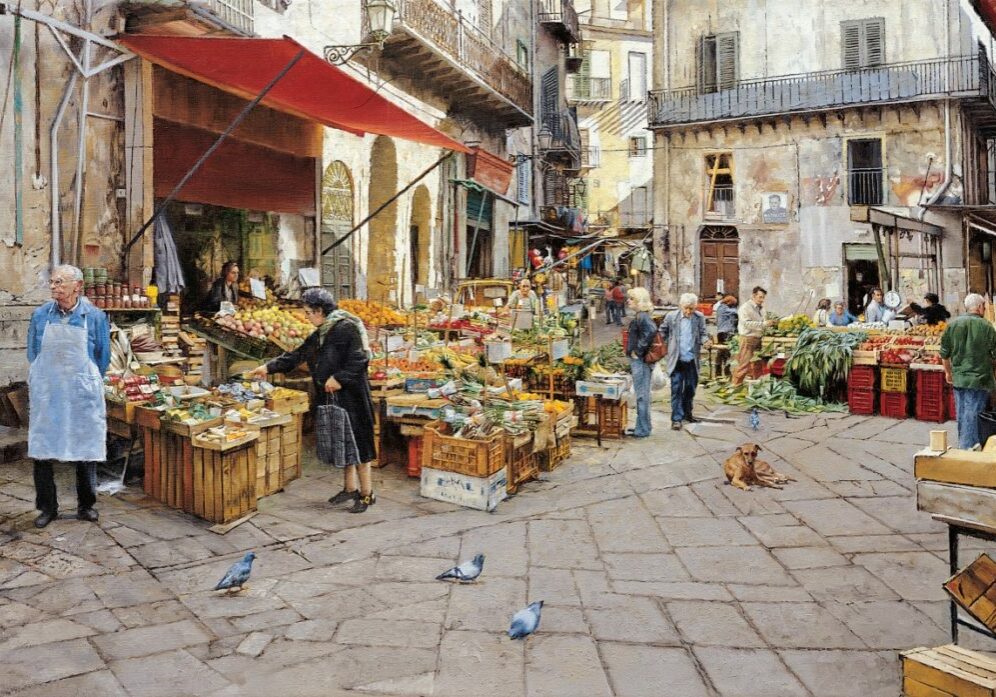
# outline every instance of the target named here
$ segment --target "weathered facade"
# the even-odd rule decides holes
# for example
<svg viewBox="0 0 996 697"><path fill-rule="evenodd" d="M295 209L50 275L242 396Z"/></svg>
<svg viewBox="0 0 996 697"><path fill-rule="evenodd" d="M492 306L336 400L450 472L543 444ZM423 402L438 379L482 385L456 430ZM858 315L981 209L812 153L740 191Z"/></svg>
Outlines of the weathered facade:
<svg viewBox="0 0 996 697"><path fill-rule="evenodd" d="M648 118L654 133L655 221L669 225L670 234L657 237L657 290L664 298L689 289L709 298L719 290L744 297L755 284L768 287L772 308L784 313L813 308L820 297L844 298L856 311L870 286L894 287L907 299L917 301L926 290L941 293L943 301L955 307L968 288L963 214L950 205L987 202L990 189L986 154L996 108L986 88L991 82L990 35L967 2L908 3L887 1L831 4L811 1L705 2L670 0L656 4L655 49L664 59L656 62Z"/></svg>
<svg viewBox="0 0 996 697"><path fill-rule="evenodd" d="M194 240L210 229L210 240L197 242L198 273L187 282L204 286L237 245L231 234L243 233L245 268L286 281L304 266L320 267L322 282L339 295L407 302L471 276L502 276L525 264L526 237L515 221L537 219L543 192L534 116L544 104L533 77L556 69L563 110L566 46L579 40L571 0L540 7L530 0L399 0L391 31L384 42L354 54L341 70L424 122L481 151L479 158L455 154L433 169L448 151L395 138L348 133L259 106L204 169L214 180L193 196L191 182L168 211L176 238ZM0 131L0 152L13 166L4 169L6 190L18 193L0 204L5 233L0 258L0 297L3 301L0 383L23 377L26 318L49 295L45 280L52 259L52 233L58 233L60 261L105 268L135 284L149 283L153 258L151 229L132 247L125 272L121 271L122 249L183 173L177 152L197 157L247 101L133 57L87 79L86 108L77 69L46 27L21 18L11 93ZM319 56L331 45L351 45L369 40L364 1L324 0L294 4L271 0L210 0L206 2L56 2L51 17L110 38L116 33L191 36L290 37ZM8 69L15 43L15 20L9 15L0 22L0 67ZM92 49L91 66L119 56L112 39ZM322 251L387 202L387 206L334 251ZM516 154L529 156L514 177L509 162ZM54 158L50 146L53 121L61 111ZM76 157L81 122L86 131L82 160ZM52 188L58 187L58 214L52 217ZM397 198L393 196L426 171L431 172ZM79 61L82 41L66 38Z"/></svg>

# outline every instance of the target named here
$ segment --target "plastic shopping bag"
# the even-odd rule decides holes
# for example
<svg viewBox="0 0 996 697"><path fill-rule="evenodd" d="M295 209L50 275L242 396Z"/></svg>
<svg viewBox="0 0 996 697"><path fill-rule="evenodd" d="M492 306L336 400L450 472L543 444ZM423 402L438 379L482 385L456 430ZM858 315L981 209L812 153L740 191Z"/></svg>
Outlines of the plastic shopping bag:
<svg viewBox="0 0 996 697"><path fill-rule="evenodd" d="M651 391L657 391L663 389L667 386L667 377L661 366L660 361L654 364L651 376Z"/></svg>

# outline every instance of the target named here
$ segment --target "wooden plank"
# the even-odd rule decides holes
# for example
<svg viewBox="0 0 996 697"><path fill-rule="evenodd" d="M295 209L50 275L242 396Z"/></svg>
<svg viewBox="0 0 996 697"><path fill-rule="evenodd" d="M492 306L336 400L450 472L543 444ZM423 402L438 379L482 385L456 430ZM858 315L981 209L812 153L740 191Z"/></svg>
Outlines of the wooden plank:
<svg viewBox="0 0 996 697"><path fill-rule="evenodd" d="M192 474L193 502L192 513L200 517L204 517L204 451L201 449L193 449L192 458Z"/></svg>
<svg viewBox="0 0 996 697"><path fill-rule="evenodd" d="M152 447L150 430L145 428L141 429L143 448L143 492L147 495L151 495L150 465L150 461L152 454Z"/></svg>
<svg viewBox="0 0 996 697"><path fill-rule="evenodd" d="M208 528L210 532L221 535L225 534L236 527L249 520L258 514L258 511L254 510L233 521L227 523L214 525Z"/></svg>
<svg viewBox="0 0 996 697"><path fill-rule="evenodd" d="M914 459L914 476L919 479L979 487L996 488L996 452L981 452L953 449L941 455L931 454L917 454Z"/></svg>
<svg viewBox="0 0 996 697"><path fill-rule="evenodd" d="M233 464L234 457L220 452L218 456L221 462L222 502L222 514L219 521L223 523L238 517L238 507L232 503L233 499L233 485L234 481Z"/></svg>
<svg viewBox="0 0 996 697"><path fill-rule="evenodd" d="M216 517L215 512L216 495L214 463L215 452L201 449L204 472L204 501L203 518L208 520L215 521Z"/></svg>
<svg viewBox="0 0 996 697"><path fill-rule="evenodd" d="M951 693L943 691L915 680L905 675L903 681L903 693L904 697L958 697Z"/></svg>
<svg viewBox="0 0 996 697"><path fill-rule="evenodd" d="M929 650L912 656L903 656L903 675L929 686L963 697L994 697L993 688L981 683L979 676L965 671L954 665L944 657Z"/></svg>
<svg viewBox="0 0 996 697"><path fill-rule="evenodd" d="M984 526L991 529L996 529L996 490L921 480L917 480L917 510L964 520L972 524Z"/></svg>
<svg viewBox="0 0 996 697"><path fill-rule="evenodd" d="M168 506L173 507L172 486L173 477L171 472L173 464L173 435L165 432L163 442L163 456L160 481L161 481L162 502Z"/></svg>
<svg viewBox="0 0 996 697"><path fill-rule="evenodd" d="M193 513L193 449L189 440L184 439L182 443L182 494L183 510L189 513Z"/></svg>

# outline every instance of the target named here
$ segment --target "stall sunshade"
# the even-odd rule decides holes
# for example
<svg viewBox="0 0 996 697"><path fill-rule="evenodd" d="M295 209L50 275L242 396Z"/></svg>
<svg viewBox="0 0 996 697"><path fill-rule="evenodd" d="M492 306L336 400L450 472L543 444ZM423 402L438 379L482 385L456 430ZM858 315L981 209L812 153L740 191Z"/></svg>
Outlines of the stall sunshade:
<svg viewBox="0 0 996 697"><path fill-rule="evenodd" d="M413 116L372 89L307 50L304 56L271 90L262 101L266 106L359 135L373 133L466 153L468 148ZM130 50L155 64L246 99L252 99L304 48L291 38L188 37L149 35L121 35L116 39Z"/></svg>

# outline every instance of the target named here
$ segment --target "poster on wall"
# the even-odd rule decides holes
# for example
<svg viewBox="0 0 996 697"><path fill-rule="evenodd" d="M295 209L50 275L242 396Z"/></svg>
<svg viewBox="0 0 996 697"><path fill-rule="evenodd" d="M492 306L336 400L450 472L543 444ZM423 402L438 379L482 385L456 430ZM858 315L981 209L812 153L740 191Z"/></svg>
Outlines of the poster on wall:
<svg viewBox="0 0 996 697"><path fill-rule="evenodd" d="M761 194L761 206L763 223L768 224L781 224L788 223L788 211L787 206L788 194L784 192L767 192Z"/></svg>

